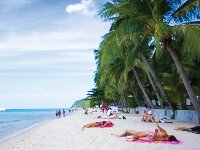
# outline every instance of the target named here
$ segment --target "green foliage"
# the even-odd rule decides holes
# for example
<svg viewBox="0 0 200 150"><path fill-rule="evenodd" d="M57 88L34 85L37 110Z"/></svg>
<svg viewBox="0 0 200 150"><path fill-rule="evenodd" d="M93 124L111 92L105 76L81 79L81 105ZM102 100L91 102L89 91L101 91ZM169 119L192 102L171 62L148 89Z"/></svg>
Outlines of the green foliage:
<svg viewBox="0 0 200 150"><path fill-rule="evenodd" d="M198 0L188 0L184 2L180 0L146 0L142 1L138 0L116 0L118 1L106 3L102 8L100 12L101 17L107 20L111 20L112 24L109 32L105 35L101 44L96 52L97 68L95 80L97 90L102 91L100 94L94 92L91 96L95 99L98 99L98 95L101 95L101 99L110 103L116 100L119 104L119 95L125 96L127 94L131 93L130 88L134 89L135 93L134 99L138 98L142 104L144 103L143 99L143 95L136 82L133 72L133 68L137 69L138 75L144 87L148 82L146 74L149 70L141 60L141 55L145 55L150 63L156 71L159 79L163 84L166 93L171 102L179 103L180 105L187 96L183 83L171 58L166 51L166 46L171 46L183 65L195 91L199 96L200 80L199 74L200 70L199 66L200 46L200 29L199 20L200 12ZM137 106L136 104L128 98L126 98L126 104L131 107ZM148 90L148 93L151 98L155 96L155 91Z"/></svg>
<svg viewBox="0 0 200 150"><path fill-rule="evenodd" d="M90 107L90 100L84 99L80 100L78 100L74 102L74 104L70 107L75 108L85 108L83 107L87 108Z"/></svg>
<svg viewBox="0 0 200 150"><path fill-rule="evenodd" d="M84 103L83 107L86 108L90 108L90 106L91 100L86 100Z"/></svg>
<svg viewBox="0 0 200 150"><path fill-rule="evenodd" d="M127 105L131 108L134 108L138 106L138 105L135 99L131 97L127 97L126 100Z"/></svg>
<svg viewBox="0 0 200 150"><path fill-rule="evenodd" d="M100 106L100 101L97 101L94 100L90 101L90 106L91 108L96 106Z"/></svg>
<svg viewBox="0 0 200 150"><path fill-rule="evenodd" d="M75 101L73 105L72 104L72 108L91 108L96 106L96 105L100 106L101 102L102 101L96 100L90 100L86 98L86 99L79 100Z"/></svg>

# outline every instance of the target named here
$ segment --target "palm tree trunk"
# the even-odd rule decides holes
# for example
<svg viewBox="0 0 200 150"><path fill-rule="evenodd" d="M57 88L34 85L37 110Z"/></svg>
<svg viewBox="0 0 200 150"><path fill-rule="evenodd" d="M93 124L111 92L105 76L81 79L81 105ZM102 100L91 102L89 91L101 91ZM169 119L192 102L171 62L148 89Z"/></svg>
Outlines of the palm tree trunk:
<svg viewBox="0 0 200 150"><path fill-rule="evenodd" d="M146 91L142 85L142 84L135 69L133 67L133 71L139 86L140 86L140 88L142 91L144 95L146 101L149 105L151 108L155 108L155 107L148 96L146 92Z"/></svg>
<svg viewBox="0 0 200 150"><path fill-rule="evenodd" d="M143 62L144 62L147 67L149 72L154 80L160 92L160 93L164 99L172 109L173 109L171 105L167 99L166 95L164 91L160 82L159 81L159 80L156 75L154 71L148 62L146 58L142 53L141 56ZM161 104L162 106L162 103Z"/></svg>
<svg viewBox="0 0 200 150"><path fill-rule="evenodd" d="M120 93L119 102L120 106L123 108L124 107L124 103L122 97L122 95Z"/></svg>
<svg viewBox="0 0 200 150"><path fill-rule="evenodd" d="M113 96L112 94L112 98L113 100L115 105L117 105L117 103L114 97Z"/></svg>
<svg viewBox="0 0 200 150"><path fill-rule="evenodd" d="M121 94L120 99L123 104L123 107L125 107L126 111L129 112L128 109L127 105L126 104L124 96Z"/></svg>
<svg viewBox="0 0 200 150"><path fill-rule="evenodd" d="M197 113L198 121L199 125L200 123L200 103L198 102L194 92L193 91L193 90L190 84L183 67L175 51L174 47L172 47L170 38L168 41L168 39L163 42L165 47L171 56L174 61L178 71L182 79L187 92L192 103Z"/></svg>
<svg viewBox="0 0 200 150"><path fill-rule="evenodd" d="M151 77L149 72L147 72L147 76L150 82L155 93L158 100L158 102L159 100L161 105L162 105L161 100L159 93L158 93L154 83Z"/></svg>
<svg viewBox="0 0 200 150"><path fill-rule="evenodd" d="M132 85L131 88L132 92L137 104L138 104L139 107L140 105L140 103L137 97L135 92L134 91Z"/></svg>

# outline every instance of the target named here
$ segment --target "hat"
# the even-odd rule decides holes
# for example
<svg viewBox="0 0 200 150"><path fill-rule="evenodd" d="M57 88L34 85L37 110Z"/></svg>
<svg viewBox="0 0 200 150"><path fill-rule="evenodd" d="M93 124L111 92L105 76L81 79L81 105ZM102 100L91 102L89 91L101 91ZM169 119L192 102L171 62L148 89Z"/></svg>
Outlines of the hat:
<svg viewBox="0 0 200 150"><path fill-rule="evenodd" d="M148 111L148 114L152 115L153 114L152 111Z"/></svg>

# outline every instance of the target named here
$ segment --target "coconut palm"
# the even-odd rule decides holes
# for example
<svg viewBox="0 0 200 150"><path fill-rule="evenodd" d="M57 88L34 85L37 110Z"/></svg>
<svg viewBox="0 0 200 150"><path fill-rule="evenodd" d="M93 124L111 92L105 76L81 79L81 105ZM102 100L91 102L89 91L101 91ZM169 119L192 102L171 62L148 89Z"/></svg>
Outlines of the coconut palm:
<svg viewBox="0 0 200 150"><path fill-rule="evenodd" d="M187 92L197 113L198 119L200 124L200 105L196 98L196 97L190 84L182 64L177 54L177 48L174 46L176 42L181 40L183 49L182 50L183 53L189 53L192 55L200 56L200 26L198 22L199 10L199 0L188 0L183 4L181 4L181 1L175 0L155 0L149 1L127 0L118 0L114 3L109 3L105 4L102 10L101 16L109 20L119 20L115 24L119 23L121 24L126 23L131 21L134 22L134 26L141 26L141 30L135 31L143 35L144 35L155 41L156 51L167 50L171 56L174 62L183 82ZM130 32L133 32L129 25L127 25ZM193 38L193 41L191 42L190 38Z"/></svg>
<svg viewBox="0 0 200 150"><path fill-rule="evenodd" d="M103 76L109 77L108 76L112 77L112 79L116 79L113 81L118 81L118 85L119 93L122 94L126 88L127 86L127 82L126 72L129 72L127 71L132 70L134 64L132 64L126 65L129 64L125 61L129 59L125 58L131 56L128 56L129 52L128 43L122 43L123 39L120 39L121 42L117 42L119 41L116 39L116 37L121 38L118 36L116 36L116 32L113 31L105 36L105 38L100 47L101 51L100 65L102 70L103 69L106 70L107 74L105 72ZM155 107L152 103L145 90L140 80L138 79L137 80L139 85L140 83L140 88L141 88L146 100L150 107L151 106L153 108ZM122 96L121 95L121 100L125 99ZM135 70L135 74L138 76ZM111 81L113 80L108 80Z"/></svg>

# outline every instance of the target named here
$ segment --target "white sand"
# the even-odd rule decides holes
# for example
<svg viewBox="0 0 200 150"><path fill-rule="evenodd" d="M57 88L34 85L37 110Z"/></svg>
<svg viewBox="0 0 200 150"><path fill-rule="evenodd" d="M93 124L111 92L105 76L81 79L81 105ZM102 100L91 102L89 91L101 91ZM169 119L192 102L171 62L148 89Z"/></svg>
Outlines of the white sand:
<svg viewBox="0 0 200 150"><path fill-rule="evenodd" d="M0 143L0 150L107 150L105 149L112 150L141 150L153 150L157 149L168 150L196 150L200 149L200 135L182 131L178 131L172 130L178 126L184 126L191 127L196 124L192 124L180 122L175 122L171 124L161 124L161 126L167 130L169 134L174 134L182 143L178 145L165 144L145 143L141 143L127 142L125 137L115 137L111 136L111 133L119 133L125 129L146 130L154 130L156 124L141 122L140 120L140 116L131 114L123 114L127 118L126 120L120 119L114 119L110 120L116 125L111 128L91 128L81 131L82 125L87 123L99 121L104 119L96 119L98 115L97 113L86 115L81 112L67 116L68 117L53 120L42 124L19 136L10 140Z"/></svg>

